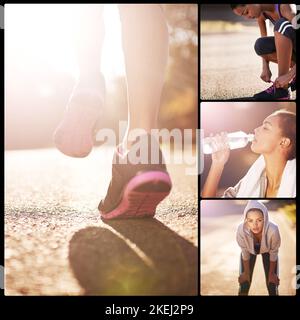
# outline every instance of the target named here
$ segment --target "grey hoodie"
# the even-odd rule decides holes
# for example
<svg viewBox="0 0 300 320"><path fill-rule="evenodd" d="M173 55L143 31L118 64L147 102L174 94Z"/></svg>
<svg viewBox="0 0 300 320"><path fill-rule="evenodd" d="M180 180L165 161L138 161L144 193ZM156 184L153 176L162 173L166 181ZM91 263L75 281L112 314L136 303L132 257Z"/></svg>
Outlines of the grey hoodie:
<svg viewBox="0 0 300 320"><path fill-rule="evenodd" d="M254 244L254 239L252 233L248 228L246 222L246 216L247 212L251 209L258 209L262 211L264 216L264 224L262 234L263 232L260 249L260 253L270 253L270 261L277 261L278 255L278 250L280 246L281 240L279 232L278 226L270 221L267 208L260 202L256 200L250 200L244 210L244 221L238 226L237 233L237 242L241 249L242 253L243 260L250 260L250 254L255 255Z"/></svg>

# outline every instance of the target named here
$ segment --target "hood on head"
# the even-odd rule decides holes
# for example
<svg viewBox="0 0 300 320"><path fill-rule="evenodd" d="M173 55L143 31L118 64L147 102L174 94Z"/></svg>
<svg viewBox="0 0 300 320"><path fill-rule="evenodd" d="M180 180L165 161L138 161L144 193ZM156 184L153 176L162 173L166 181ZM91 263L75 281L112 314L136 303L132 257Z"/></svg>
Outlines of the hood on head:
<svg viewBox="0 0 300 320"><path fill-rule="evenodd" d="M259 210L263 213L264 221L263 233L265 233L267 229L267 227L269 223L269 219L268 210L264 204L257 200L249 200L244 210L244 220L246 223L246 218L247 212L253 209L257 209Z"/></svg>

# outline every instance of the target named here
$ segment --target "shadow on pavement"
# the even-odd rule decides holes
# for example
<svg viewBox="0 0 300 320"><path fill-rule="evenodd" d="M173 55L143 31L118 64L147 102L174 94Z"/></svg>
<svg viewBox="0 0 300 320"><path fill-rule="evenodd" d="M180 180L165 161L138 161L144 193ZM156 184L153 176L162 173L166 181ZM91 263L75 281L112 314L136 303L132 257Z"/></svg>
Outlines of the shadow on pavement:
<svg viewBox="0 0 300 320"><path fill-rule="evenodd" d="M69 244L69 257L70 265L76 278L85 291L85 295L197 295L198 273L198 251L196 247L157 220L152 218L148 219L115 220L105 224L101 227L88 227L77 232L73 236Z"/></svg>

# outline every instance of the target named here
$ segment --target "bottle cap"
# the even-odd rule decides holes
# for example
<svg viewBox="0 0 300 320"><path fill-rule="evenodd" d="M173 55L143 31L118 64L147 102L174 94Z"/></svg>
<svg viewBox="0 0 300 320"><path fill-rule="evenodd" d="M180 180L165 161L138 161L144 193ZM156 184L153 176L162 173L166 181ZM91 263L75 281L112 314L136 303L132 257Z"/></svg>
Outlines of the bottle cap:
<svg viewBox="0 0 300 320"><path fill-rule="evenodd" d="M251 142L254 140L254 134L248 134L248 141Z"/></svg>

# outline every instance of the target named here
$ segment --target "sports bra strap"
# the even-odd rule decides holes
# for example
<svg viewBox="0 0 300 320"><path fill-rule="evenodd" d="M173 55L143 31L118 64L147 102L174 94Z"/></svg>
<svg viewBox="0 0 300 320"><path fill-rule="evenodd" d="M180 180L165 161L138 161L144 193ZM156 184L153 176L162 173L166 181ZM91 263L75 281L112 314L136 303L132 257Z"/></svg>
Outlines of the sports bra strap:
<svg viewBox="0 0 300 320"><path fill-rule="evenodd" d="M275 4L275 9L278 13L281 19L283 17L280 10L280 4Z"/></svg>

